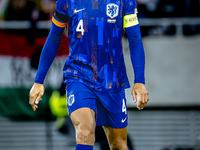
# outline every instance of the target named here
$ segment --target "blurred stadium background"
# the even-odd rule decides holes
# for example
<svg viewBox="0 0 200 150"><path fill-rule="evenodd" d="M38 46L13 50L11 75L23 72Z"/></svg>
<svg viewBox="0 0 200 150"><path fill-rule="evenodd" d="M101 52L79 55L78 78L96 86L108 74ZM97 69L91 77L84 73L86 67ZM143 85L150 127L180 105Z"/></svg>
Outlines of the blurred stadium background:
<svg viewBox="0 0 200 150"><path fill-rule="evenodd" d="M138 6L138 14L146 55L146 85L150 94L150 101L143 111L138 111L133 103L131 95L131 89L126 89L126 94L129 112L129 120L128 135L131 141L132 149L137 150L200 150L200 57L200 0L137 0ZM63 40L57 56L46 78L45 83L46 90L42 100L37 111L34 113L29 105L29 91L33 83L37 68L40 54L51 25L51 17L55 10L55 0L0 0L0 150L73 150L75 145L74 134L68 117L60 116L55 116L55 109L53 112L48 102L60 99L62 79L62 69L65 60L68 54L68 45L66 33L63 34ZM127 37L123 37L124 53L128 76L132 84L133 82L133 71L130 63ZM95 144L94 150L101 150L101 141Z"/></svg>

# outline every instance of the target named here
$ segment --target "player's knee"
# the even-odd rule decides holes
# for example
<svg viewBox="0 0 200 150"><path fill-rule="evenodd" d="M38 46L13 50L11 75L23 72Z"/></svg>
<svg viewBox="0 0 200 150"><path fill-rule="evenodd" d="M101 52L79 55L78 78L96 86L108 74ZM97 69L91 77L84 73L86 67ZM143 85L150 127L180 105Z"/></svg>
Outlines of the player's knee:
<svg viewBox="0 0 200 150"><path fill-rule="evenodd" d="M110 146L111 150L128 150L127 143L126 139L118 138L116 138L115 141L114 140L111 144L110 142Z"/></svg>
<svg viewBox="0 0 200 150"><path fill-rule="evenodd" d="M115 144L111 146L111 150L128 150L128 149L127 145L123 145Z"/></svg>
<svg viewBox="0 0 200 150"><path fill-rule="evenodd" d="M93 125L91 124L81 124L81 122L78 126L78 128L76 130L76 142L80 144L85 144L94 145L95 139L95 129Z"/></svg>
<svg viewBox="0 0 200 150"><path fill-rule="evenodd" d="M95 137L94 132L93 132L86 130L79 130L76 134L76 142L79 144L81 144L94 145L95 139Z"/></svg>

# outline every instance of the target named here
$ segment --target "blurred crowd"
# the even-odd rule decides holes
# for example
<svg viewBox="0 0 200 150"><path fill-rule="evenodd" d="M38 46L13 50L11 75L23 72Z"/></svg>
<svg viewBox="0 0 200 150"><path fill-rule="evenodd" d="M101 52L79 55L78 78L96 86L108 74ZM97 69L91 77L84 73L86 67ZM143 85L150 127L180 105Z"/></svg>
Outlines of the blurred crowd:
<svg viewBox="0 0 200 150"><path fill-rule="evenodd" d="M26 20L35 21L42 20L46 20L50 19L52 15L55 11L55 4L56 0L0 0L0 20Z"/></svg>
<svg viewBox="0 0 200 150"><path fill-rule="evenodd" d="M200 17L200 0L137 0L138 18L167 18L179 18L177 19L175 24L174 22L170 25L151 25L145 24L145 26L141 26L141 32L142 36L157 35L182 35L187 36L200 34L200 19L197 20L195 17ZM178 30L177 22L179 22L180 26L179 31L178 33ZM185 23L181 23L181 19L185 19ZM189 20L189 19L193 19L193 21ZM194 23L193 24L189 24L192 22ZM194 21L195 21L197 22L195 24Z"/></svg>
<svg viewBox="0 0 200 150"><path fill-rule="evenodd" d="M15 24L11 22L9 23L13 28L5 28L5 24L1 24L0 33L0 37L1 43L0 47L1 51L0 50L0 55L15 55L19 56L30 57L35 61L30 64L36 69L39 59L40 53L48 35L49 31L48 23L44 28L38 29L37 26L38 21L50 21L53 14L55 12L56 0L0 0L0 21L30 21L30 28L25 29L23 28L15 28L20 24ZM68 42L66 35L63 35L62 42L59 50L57 55L68 54L65 47L68 47Z"/></svg>
<svg viewBox="0 0 200 150"><path fill-rule="evenodd" d="M140 18L151 18L170 17L200 17L200 0L135 0L137 1L139 14L138 14Z"/></svg>
<svg viewBox="0 0 200 150"><path fill-rule="evenodd" d="M0 21L3 20L7 21L16 20L20 21L23 20L29 20L32 24L30 32L19 30L16 31L12 30L9 32L16 33L26 36L31 43L34 39L34 36L46 37L48 34L47 30L43 30L38 31L35 27L35 22L45 20L50 20L52 16L55 11L55 6L56 0L0 0ZM186 17L191 18L196 17L200 17L200 0L137 0L138 18L144 18L179 18ZM155 26L148 26L148 24L144 26L141 25L141 30L142 36L155 35L175 35L177 28L175 25L165 26L153 25ZM183 35L194 35L200 33L200 22L194 25L184 24L182 29Z"/></svg>
<svg viewBox="0 0 200 150"><path fill-rule="evenodd" d="M51 17L55 10L55 4L56 0L0 0L0 20L29 20L33 21L42 20L47 20ZM138 5L139 14L138 14L140 18L149 18L170 17L200 17L200 0L136 0Z"/></svg>
<svg viewBox="0 0 200 150"><path fill-rule="evenodd" d="M35 23L38 21L46 20L50 20L52 15L55 11L55 4L56 0L0 0L0 20L9 21L14 21L12 20L19 21L23 21L27 20L31 22L31 28L28 30L18 30L20 29L12 30L5 30L3 31L7 33L5 34L11 33L17 35L26 36L29 43L31 43L38 37L46 37L48 34L48 30L37 30L35 26Z"/></svg>

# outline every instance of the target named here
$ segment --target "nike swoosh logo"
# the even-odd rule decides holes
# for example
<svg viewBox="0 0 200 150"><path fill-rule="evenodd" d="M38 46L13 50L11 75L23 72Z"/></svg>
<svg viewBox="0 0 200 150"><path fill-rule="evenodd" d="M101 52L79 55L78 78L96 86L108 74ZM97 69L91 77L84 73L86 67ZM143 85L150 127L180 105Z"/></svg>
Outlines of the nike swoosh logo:
<svg viewBox="0 0 200 150"><path fill-rule="evenodd" d="M77 10L75 8L74 13L76 13L80 11L85 10L85 8Z"/></svg>
<svg viewBox="0 0 200 150"><path fill-rule="evenodd" d="M126 121L127 117L126 118L121 120L122 124L123 123Z"/></svg>

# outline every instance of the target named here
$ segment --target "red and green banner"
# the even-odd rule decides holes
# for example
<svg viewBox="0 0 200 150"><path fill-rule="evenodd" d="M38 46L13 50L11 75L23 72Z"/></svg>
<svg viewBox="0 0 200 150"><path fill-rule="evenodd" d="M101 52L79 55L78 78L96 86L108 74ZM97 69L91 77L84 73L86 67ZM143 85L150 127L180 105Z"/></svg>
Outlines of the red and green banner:
<svg viewBox="0 0 200 150"><path fill-rule="evenodd" d="M35 112L34 112L29 104L29 93L30 89L34 82L34 80L37 70L33 65L34 60L38 64L40 53L43 46L46 40L46 37L42 38L37 38L34 42L30 44L25 36L20 36L16 35L8 34L0 30L0 42L1 40L0 49L0 115L8 116L12 117L23 116L29 118L34 118L38 119L45 118L47 114L49 107L49 99L51 95L53 89L58 89L61 85L63 77L62 72L64 64L69 52L68 40L67 36L63 35L62 42L57 55L46 77L44 84L46 89L44 94L43 99L39 105L39 109Z"/></svg>

